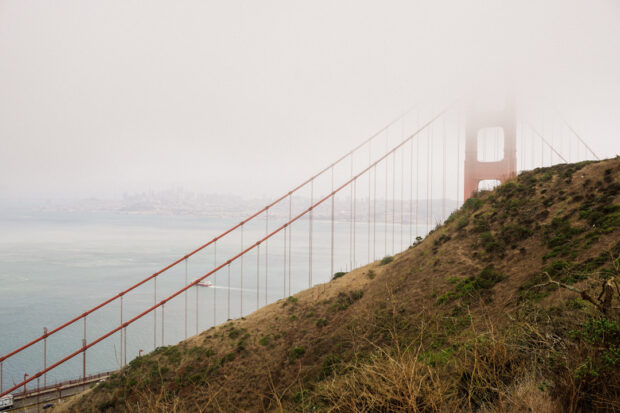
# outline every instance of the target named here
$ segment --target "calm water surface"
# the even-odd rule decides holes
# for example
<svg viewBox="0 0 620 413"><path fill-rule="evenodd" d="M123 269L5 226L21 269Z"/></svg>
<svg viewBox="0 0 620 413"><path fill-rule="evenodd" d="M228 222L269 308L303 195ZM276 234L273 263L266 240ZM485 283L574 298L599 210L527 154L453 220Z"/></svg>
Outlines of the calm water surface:
<svg viewBox="0 0 620 413"><path fill-rule="evenodd" d="M0 354L4 354L39 336L45 327L52 329L162 268L240 221L230 219L187 216L133 215L110 213L85 213L0 211ZM165 305L162 342L162 313L148 314L127 328L127 362L136 357L141 349L148 353L156 346L173 344L225 320L247 314L268 303L305 288L309 285L309 225L306 219L293 225L290 252L287 244L287 262L284 261L284 234L279 234L266 245L261 245L260 256L254 251L208 279L216 286L195 288ZM187 279L191 281L211 270L214 262L220 264L241 250L241 235L238 231L218 243L217 250L210 246L187 261ZM331 223L316 220L313 225L312 283L317 284L330 280ZM38 344L2 364L4 389L23 378L24 372L34 373L43 367L43 344ZM121 336L117 332L86 353L87 374L117 369L120 361ZM47 365L78 349L84 336L84 323L80 321L64 331L47 339ZM90 342L119 324L121 306L119 300L87 317L86 340ZM150 282L123 297L123 320L128 320L154 303L155 285ZM346 271L350 267L353 253L349 246L350 227L348 222L335 222L335 271ZM156 296L158 302L185 285L186 269L183 263L158 278ZM370 229L377 245L369 249L379 258L392 252L392 227L378 223ZM83 359L80 355L47 375L47 383L81 376ZM355 266L367 263L369 251L367 223L356 225ZM265 235L265 221L259 219L244 227L244 248ZM401 227L394 228L395 250L399 250ZM409 226L403 226L403 249L409 241ZM284 278L284 268L290 266L290 280ZM269 250L268 267L265 252L266 246Z"/></svg>

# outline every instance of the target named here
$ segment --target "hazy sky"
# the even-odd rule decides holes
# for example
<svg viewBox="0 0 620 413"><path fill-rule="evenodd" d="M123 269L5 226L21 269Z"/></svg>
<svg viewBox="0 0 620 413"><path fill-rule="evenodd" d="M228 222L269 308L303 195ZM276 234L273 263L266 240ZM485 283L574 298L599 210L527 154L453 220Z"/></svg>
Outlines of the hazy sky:
<svg viewBox="0 0 620 413"><path fill-rule="evenodd" d="M411 104L426 101L432 96L456 96L489 78L501 79L519 90L535 91L555 103L583 131L592 147L604 157L620 153L620 2L616 0L500 1L304 1L154 1L102 0L48 1L0 0L0 198L117 196L123 193L181 185L188 190L273 195L304 179L378 129Z"/></svg>

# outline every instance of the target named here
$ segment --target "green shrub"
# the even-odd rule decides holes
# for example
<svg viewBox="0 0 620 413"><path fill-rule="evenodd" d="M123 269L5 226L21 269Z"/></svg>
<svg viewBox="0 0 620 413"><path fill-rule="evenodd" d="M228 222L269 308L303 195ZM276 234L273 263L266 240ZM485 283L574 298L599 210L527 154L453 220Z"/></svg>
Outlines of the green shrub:
<svg viewBox="0 0 620 413"><path fill-rule="evenodd" d="M301 346L297 346L293 348L292 348L289 354L291 359L294 360L295 360L301 357L305 354L305 348Z"/></svg>
<svg viewBox="0 0 620 413"><path fill-rule="evenodd" d="M200 360L204 357L208 358L214 355L215 354L213 350L212 349L200 346L195 346L188 349L187 353L196 358Z"/></svg>
<svg viewBox="0 0 620 413"><path fill-rule="evenodd" d="M611 320L604 317L600 319L593 319L585 323L581 331L571 331L572 338L580 338L588 344L605 346L608 344L620 344L620 325L615 320Z"/></svg>
<svg viewBox="0 0 620 413"><path fill-rule="evenodd" d="M501 196L508 197L512 197L512 196L517 194L523 190L522 186L514 182L507 182L497 188L497 193Z"/></svg>
<svg viewBox="0 0 620 413"><path fill-rule="evenodd" d="M491 288L505 278L505 276L497 271L493 266L489 266L484 269L481 272L478 276L476 280L476 289L487 289Z"/></svg>
<svg viewBox="0 0 620 413"><path fill-rule="evenodd" d="M607 199L603 200L597 200L599 205L595 207L590 203L580 209L580 218L586 220L590 226L604 233L608 233L620 226L620 205L614 204L606 204Z"/></svg>
<svg viewBox="0 0 620 413"><path fill-rule="evenodd" d="M474 226L472 230L472 231L476 233L480 233L489 232L491 228L489 224L484 216L477 216L475 217L474 218Z"/></svg>
<svg viewBox="0 0 620 413"><path fill-rule="evenodd" d="M323 358L320 376L321 379L324 379L332 375L338 365L342 363L342 359L339 355L335 354L328 354Z"/></svg>
<svg viewBox="0 0 620 413"><path fill-rule="evenodd" d="M520 225L514 224L502 226L501 237L504 242L509 243L520 241L522 241L528 238L533 235L533 231L529 228Z"/></svg>
<svg viewBox="0 0 620 413"><path fill-rule="evenodd" d="M570 255L573 249L577 245L577 241L573 241L573 237L584 232L583 228L576 228L571 226L568 217L555 217L549 225L545 226L544 231L544 240L547 247L552 249L552 251L544 256L545 259L552 258L558 256L566 256Z"/></svg>
<svg viewBox="0 0 620 413"><path fill-rule="evenodd" d="M392 262L395 259L391 256L386 256L380 261L380 265L386 265Z"/></svg>
<svg viewBox="0 0 620 413"><path fill-rule="evenodd" d="M233 361L235 358L236 357L234 353L229 353L221 358L220 363L220 365L224 365L226 362Z"/></svg>
<svg viewBox="0 0 620 413"><path fill-rule="evenodd" d="M600 388L606 386L615 381L617 383L617 373L620 366L620 327L616 321L604 317L599 319L592 319L582 325L580 329L570 331L569 336L579 344L580 353L577 354L581 357L573 365L573 376L584 394L599 392ZM559 363L555 370L566 368Z"/></svg>
<svg viewBox="0 0 620 413"><path fill-rule="evenodd" d="M339 310L341 311L346 309L352 304L356 301L362 298L364 293L363 290L355 290L347 293L341 292L338 295L335 303L330 307L333 309Z"/></svg>
<svg viewBox="0 0 620 413"><path fill-rule="evenodd" d="M333 280L343 277L346 273L347 272L337 272L333 275L332 280Z"/></svg>
<svg viewBox="0 0 620 413"><path fill-rule="evenodd" d="M479 210L482 206L483 205L483 201L479 198L475 197L470 197L472 198L467 199L463 205L463 209L466 210L471 211L475 211Z"/></svg>
<svg viewBox="0 0 620 413"><path fill-rule="evenodd" d="M468 226L470 221L469 216L465 216L461 218L457 221L456 229L459 231L463 229Z"/></svg>
<svg viewBox="0 0 620 413"><path fill-rule="evenodd" d="M240 335L242 331L237 329L234 329L234 328L228 333L229 338L234 339L238 338Z"/></svg>
<svg viewBox="0 0 620 413"><path fill-rule="evenodd" d="M446 234L442 234L440 237L435 240L434 245L437 246L438 246L447 242L452 238L450 236Z"/></svg>
<svg viewBox="0 0 620 413"><path fill-rule="evenodd" d="M497 271L493 266L489 266L484 269L476 276L471 276L456 283L454 290L449 291L437 298L436 303L438 305L452 301L458 298L464 297L475 291L489 290L490 289L505 278L505 276Z"/></svg>
<svg viewBox="0 0 620 413"><path fill-rule="evenodd" d="M494 253L500 253L504 251L505 247L504 243L500 240L496 240L491 232L485 232L480 235L480 240L481 244L486 252L491 254Z"/></svg>

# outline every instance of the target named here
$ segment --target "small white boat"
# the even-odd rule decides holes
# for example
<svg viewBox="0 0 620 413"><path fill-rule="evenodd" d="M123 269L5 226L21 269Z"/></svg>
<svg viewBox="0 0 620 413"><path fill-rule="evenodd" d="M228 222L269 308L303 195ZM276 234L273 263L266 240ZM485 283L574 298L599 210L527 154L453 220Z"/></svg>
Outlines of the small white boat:
<svg viewBox="0 0 620 413"><path fill-rule="evenodd" d="M197 283L197 286L204 287L211 287L214 285L209 281L201 281Z"/></svg>

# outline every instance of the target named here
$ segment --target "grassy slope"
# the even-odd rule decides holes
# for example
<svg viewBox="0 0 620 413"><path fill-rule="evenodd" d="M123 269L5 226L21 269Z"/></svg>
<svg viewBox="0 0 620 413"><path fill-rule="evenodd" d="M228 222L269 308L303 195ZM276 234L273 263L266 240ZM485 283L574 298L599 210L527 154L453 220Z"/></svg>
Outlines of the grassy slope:
<svg viewBox="0 0 620 413"><path fill-rule="evenodd" d="M606 289L613 309L597 300L604 281L619 279L620 229L620 159L597 163L559 166L525 173L493 192L480 194L421 242L384 265L378 262L270 305L247 317L213 328L178 345L164 348L134 360L129 367L65 409L72 411L303 411L307 410L364 411L577 411L581 410L620 411L620 336L617 291ZM550 284L547 275L564 286Z"/></svg>

